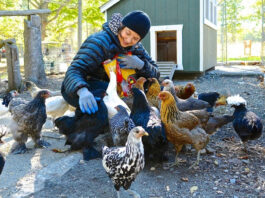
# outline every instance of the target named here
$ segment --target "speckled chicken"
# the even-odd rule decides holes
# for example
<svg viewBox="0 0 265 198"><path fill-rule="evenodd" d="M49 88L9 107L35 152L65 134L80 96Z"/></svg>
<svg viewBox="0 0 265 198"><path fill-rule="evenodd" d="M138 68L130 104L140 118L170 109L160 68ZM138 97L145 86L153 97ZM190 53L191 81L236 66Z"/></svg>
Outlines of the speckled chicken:
<svg viewBox="0 0 265 198"><path fill-rule="evenodd" d="M178 164L177 156L180 151L185 144L192 144L197 151L198 152L197 156L197 160L190 168L194 167L195 165L199 164L200 155L200 151L205 148L209 141L209 136L205 132L200 126L200 123L197 117L190 113L186 112L179 111L173 96L169 91L163 91L158 95L162 102L160 111L161 113L161 119L165 126L167 139L174 145L176 150L176 154L175 163L170 165L170 166Z"/></svg>
<svg viewBox="0 0 265 198"><path fill-rule="evenodd" d="M187 83L185 86L179 85L175 86L176 95L181 99L187 99L193 95L196 90L195 86L191 83Z"/></svg>
<svg viewBox="0 0 265 198"><path fill-rule="evenodd" d="M207 102L193 98L194 97L191 97L185 100L181 99L176 96L176 93L173 82L171 80L167 79L163 81L162 84L164 86L163 90L165 91L169 91L173 96L176 102L177 106L180 111L197 110L206 108L210 107L210 104Z"/></svg>
<svg viewBox="0 0 265 198"><path fill-rule="evenodd" d="M13 135L13 137L17 144L12 148L12 153L17 154L25 153L27 149L25 143L30 135L35 144L35 147L46 147L50 145L49 143L41 139L41 131L42 127L46 120L47 116L46 114L45 101L46 98L50 97L50 93L46 90L42 90L37 94L33 100L26 104L20 104L16 106L9 106L12 117L11 123L10 125L10 129Z"/></svg>
<svg viewBox="0 0 265 198"><path fill-rule="evenodd" d="M130 193L134 193L134 197L140 197L139 194L129 189L132 183L141 170L143 170L145 163L144 153L144 149L142 141L142 136L148 136L148 134L142 127L138 126L131 130L128 136L127 141L125 147L117 147L109 148L105 146L102 152L103 157L102 162L104 168L106 172L114 184L115 190L116 188L118 198L120 197L119 192L120 188L122 187Z"/></svg>
<svg viewBox="0 0 265 198"><path fill-rule="evenodd" d="M235 110L233 114L234 117L233 124L234 129L242 141L243 142L245 151L247 151L247 144L246 144L248 140L254 140L259 138L262 134L263 129L263 125L260 118L253 112L248 110L246 107L247 103L246 100L238 95L236 95L227 98L227 103L230 105L235 108Z"/></svg>
<svg viewBox="0 0 265 198"><path fill-rule="evenodd" d="M124 146L127 140L127 137L129 133L135 126L134 122L133 122L125 108L121 105L118 105L116 108L118 112L117 114L116 114L111 118L109 122L110 126L110 131L112 135L113 142L115 146Z"/></svg>
<svg viewBox="0 0 265 198"><path fill-rule="evenodd" d="M140 90L136 88L132 88L133 98L134 98L132 110L130 116L137 127L138 126L142 126L149 134L149 136L143 138L143 144L144 142L146 160L158 161L162 161L166 159L165 152L167 148L168 144L166 137L164 126L160 119L153 108L151 108L143 91Z"/></svg>

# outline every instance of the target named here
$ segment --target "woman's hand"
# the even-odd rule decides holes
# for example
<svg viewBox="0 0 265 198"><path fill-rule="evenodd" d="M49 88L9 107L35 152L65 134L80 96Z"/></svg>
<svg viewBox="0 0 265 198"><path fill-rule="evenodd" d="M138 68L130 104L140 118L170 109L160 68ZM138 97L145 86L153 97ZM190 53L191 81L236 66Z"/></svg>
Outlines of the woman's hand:
<svg viewBox="0 0 265 198"><path fill-rule="evenodd" d="M141 60L138 56L134 55L119 55L119 57L117 59L120 65L120 68L125 69L136 69L140 70L142 69L144 65L144 61Z"/></svg>
<svg viewBox="0 0 265 198"><path fill-rule="evenodd" d="M94 97L94 96L85 86L77 91L77 95L79 95L79 104L80 108L83 113L93 114L98 111L98 106L96 100L98 100L101 98Z"/></svg>

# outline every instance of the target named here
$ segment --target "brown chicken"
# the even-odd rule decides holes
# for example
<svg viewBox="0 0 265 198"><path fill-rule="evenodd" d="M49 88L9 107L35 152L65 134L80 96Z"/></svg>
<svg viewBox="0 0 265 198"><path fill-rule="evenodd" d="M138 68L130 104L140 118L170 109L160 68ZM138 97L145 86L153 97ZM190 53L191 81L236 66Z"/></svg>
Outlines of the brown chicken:
<svg viewBox="0 0 265 198"><path fill-rule="evenodd" d="M200 156L200 151L205 148L209 140L209 136L205 132L199 125L199 119L191 113L179 111L174 98L170 92L166 91L163 91L158 95L162 102L160 111L161 115L161 119L165 126L167 139L175 146L176 151L176 155L175 162L170 166L178 164L177 156L180 151L185 144L191 144L196 149L198 153L196 162L189 168L191 168L199 164Z"/></svg>
<svg viewBox="0 0 265 198"><path fill-rule="evenodd" d="M191 83L188 83L184 86L180 86L182 85L175 86L176 95L180 98L183 99L187 99L193 95L196 90L195 86Z"/></svg>
<svg viewBox="0 0 265 198"><path fill-rule="evenodd" d="M147 79L151 81L151 83L147 91L146 96L150 105L153 106L154 106L159 109L160 109L160 100L158 98L159 93L161 90L160 85L157 79L155 78L149 78L151 79Z"/></svg>
<svg viewBox="0 0 265 198"><path fill-rule="evenodd" d="M163 87L164 86L163 90L165 91L169 91L173 96L176 102L178 109L181 111L195 110L204 109L210 107L210 105L209 103L202 100L196 99L192 97L189 98L184 100L185 99L179 99L181 98L177 97L174 85L172 81L168 79L164 80L162 83Z"/></svg>
<svg viewBox="0 0 265 198"><path fill-rule="evenodd" d="M146 78L142 77L141 77L137 79L135 85L134 83L134 87L139 89L143 91L144 91L144 83L146 82Z"/></svg>

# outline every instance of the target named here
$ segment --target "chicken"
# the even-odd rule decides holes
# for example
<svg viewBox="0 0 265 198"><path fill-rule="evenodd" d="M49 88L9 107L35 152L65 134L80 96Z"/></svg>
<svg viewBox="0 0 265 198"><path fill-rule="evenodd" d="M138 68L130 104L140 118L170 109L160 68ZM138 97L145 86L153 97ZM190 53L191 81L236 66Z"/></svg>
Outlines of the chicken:
<svg viewBox="0 0 265 198"><path fill-rule="evenodd" d="M187 111L185 112L190 113L194 115L198 118L200 125L200 127L205 128L211 116L212 116L211 113L209 113L206 109L202 109L200 110L195 110Z"/></svg>
<svg viewBox="0 0 265 198"><path fill-rule="evenodd" d="M232 115L224 115L222 116L211 116L208 121L205 127L204 128L206 132L206 133L211 135L217 131L218 129L227 124L233 121L234 120L234 116Z"/></svg>
<svg viewBox="0 0 265 198"><path fill-rule="evenodd" d="M210 104L207 102L193 98L194 97L191 97L185 100L181 99L176 96L176 93L173 82L171 80L167 79L163 81L162 84L164 86L163 90L165 91L169 91L173 96L176 102L177 106L180 111L197 110L206 108L210 107Z"/></svg>
<svg viewBox="0 0 265 198"><path fill-rule="evenodd" d="M0 152L0 176L1 174L5 164L5 160L2 154Z"/></svg>
<svg viewBox="0 0 265 198"><path fill-rule="evenodd" d="M70 145L72 150L76 150L83 149L83 154L84 160L88 160L96 158L101 156L101 154L93 148L94 140L98 135L106 132L109 128L108 115L107 108L102 99L105 96L105 90L101 89L97 90L91 91L94 96L101 98L101 100L97 101L98 107L98 111L94 114L87 114L82 113L80 109L76 109L75 115L74 117L64 116L56 119L55 122L56 127L58 127L60 133L66 136L66 144Z"/></svg>
<svg viewBox="0 0 265 198"><path fill-rule="evenodd" d="M166 138L165 130L160 118L157 116L155 111L151 108L143 91L140 90L136 88L132 88L133 98L134 98L132 110L130 116L137 127L138 126L142 126L149 134L149 136L143 138L143 142L145 149L145 154L146 158L151 160L154 161L164 161L166 156L164 154L168 145L168 142Z"/></svg>
<svg viewBox="0 0 265 198"><path fill-rule="evenodd" d="M158 95L161 90L160 85L157 79L155 78L150 78L152 79L147 79L151 81L151 83L148 88L146 95L148 101L150 105L155 107L159 109L160 109L160 100L158 100Z"/></svg>
<svg viewBox="0 0 265 198"><path fill-rule="evenodd" d="M193 95L196 90L195 86L191 83L187 83L185 86L180 86L182 85L175 86L175 89L177 97L179 97L181 99L187 99Z"/></svg>
<svg viewBox="0 0 265 198"><path fill-rule="evenodd" d="M19 95L19 93L15 90L13 90L11 91L6 94L5 95L3 98L2 105L5 105L3 106L8 107L9 102L15 97Z"/></svg>
<svg viewBox="0 0 265 198"><path fill-rule="evenodd" d="M132 183L141 170L143 170L145 163L144 153L144 149L142 141L142 136L148 136L148 134L142 127L138 126L131 130L128 136L127 141L125 147L116 147L112 148L104 147L102 153L103 157L102 162L104 168L106 172L112 181L117 192L117 197L120 197L119 191L121 187L122 187L130 193L134 195L134 197L141 197L138 193L129 189Z"/></svg>
<svg viewBox="0 0 265 198"><path fill-rule="evenodd" d="M19 93L17 91L13 90L11 91L4 95L6 96L3 97L3 101L0 104L0 115L3 115L8 112L8 106L11 100L15 97L19 95Z"/></svg>
<svg viewBox="0 0 265 198"><path fill-rule="evenodd" d="M146 78L142 77L141 77L137 79L135 84L133 85L136 89L137 88L141 90L144 91L144 83L146 82Z"/></svg>
<svg viewBox="0 0 265 198"><path fill-rule="evenodd" d="M54 122L55 119L64 115L67 110L74 111L75 109L66 102L59 91L51 91L50 90L52 97L47 98L47 99L45 102L46 108L46 112L48 116L52 118L53 122ZM26 81L25 83L27 88L30 93L32 97L34 97L38 91L42 90L44 89L41 89L34 83L30 81Z"/></svg>
<svg viewBox="0 0 265 198"><path fill-rule="evenodd" d="M118 105L116 108L118 112L118 113L113 116L110 120L109 122L110 126L110 131L112 135L113 142L115 146L124 146L127 140L127 137L129 133L135 126L134 122L132 120L129 116L128 112L126 110L122 105Z"/></svg>
<svg viewBox="0 0 265 198"><path fill-rule="evenodd" d="M40 88L33 82L31 81L25 81L25 86L27 90L28 91L29 91L32 98L33 98L37 95L39 91L44 90ZM61 95L61 91L50 91L49 89L49 91L51 95L52 96L56 96Z"/></svg>
<svg viewBox="0 0 265 198"><path fill-rule="evenodd" d="M119 97L117 93L117 89L116 74L112 71L110 71L110 81L108 87L106 91L107 95L103 98L103 100L107 107L108 111L108 118L111 119L114 115L118 113L117 109L114 108L119 105L120 105L124 106L129 114L131 113L130 109L129 108L125 102Z"/></svg>
<svg viewBox="0 0 265 198"><path fill-rule="evenodd" d="M9 106L12 117L11 122L10 129L13 135L13 137L17 144L12 148L12 153L17 154L25 153L27 149L25 144L29 136L31 136L35 144L35 147L46 147L50 145L49 143L41 139L41 129L47 118L45 104L45 99L49 97L50 93L46 90L41 90L36 96L33 100L26 104L20 104L16 106Z"/></svg>
<svg viewBox="0 0 265 198"><path fill-rule="evenodd" d="M208 92L206 93L202 93L198 95L198 99L201 100L208 102L210 105L211 106L207 108L208 113L209 112L213 112L213 107L217 105L218 106L227 104L225 102L226 101L226 97L222 95L221 95L217 92ZM225 101L223 102L225 103L221 102L221 101Z"/></svg>
<svg viewBox="0 0 265 198"><path fill-rule="evenodd" d="M235 108L235 110L233 114L234 118L233 123L233 127L236 132L240 138L244 145L244 148L246 152L247 150L247 144L246 144L248 140L253 140L257 139L261 136L263 128L263 125L260 118L253 112L248 110L246 107L247 103L244 98L240 97L239 95L235 95L227 98L227 103L233 107Z"/></svg>
<svg viewBox="0 0 265 198"><path fill-rule="evenodd" d="M197 151L198 152L197 156L197 160L190 168L194 167L194 166L199 164L200 155L200 151L205 148L209 141L209 137L202 128L199 127L199 121L197 117L190 113L186 112L179 111L174 98L170 92L166 91L163 91L158 95L162 102L160 111L161 113L161 119L165 126L167 139L175 146L176 152L176 156L174 165L178 164L177 156L180 151L185 144L192 144Z"/></svg>

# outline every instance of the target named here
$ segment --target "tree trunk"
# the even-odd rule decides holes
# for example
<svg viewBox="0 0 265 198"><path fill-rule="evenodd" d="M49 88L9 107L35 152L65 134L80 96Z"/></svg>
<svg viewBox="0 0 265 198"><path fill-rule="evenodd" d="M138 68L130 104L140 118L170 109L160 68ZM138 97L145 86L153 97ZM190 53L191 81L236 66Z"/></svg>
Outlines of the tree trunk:
<svg viewBox="0 0 265 198"><path fill-rule="evenodd" d="M46 82L46 77L44 68L44 64L42 52L41 41L41 21L39 16L37 15L31 15L29 20L25 20L24 23L24 47L25 45L24 61L25 79L30 80L36 83L37 84L45 84Z"/></svg>
<svg viewBox="0 0 265 198"><path fill-rule="evenodd" d="M8 72L8 90L20 90L22 84L22 80L20 72L19 54L15 39L11 39L4 41L4 42L6 50L7 70Z"/></svg>

